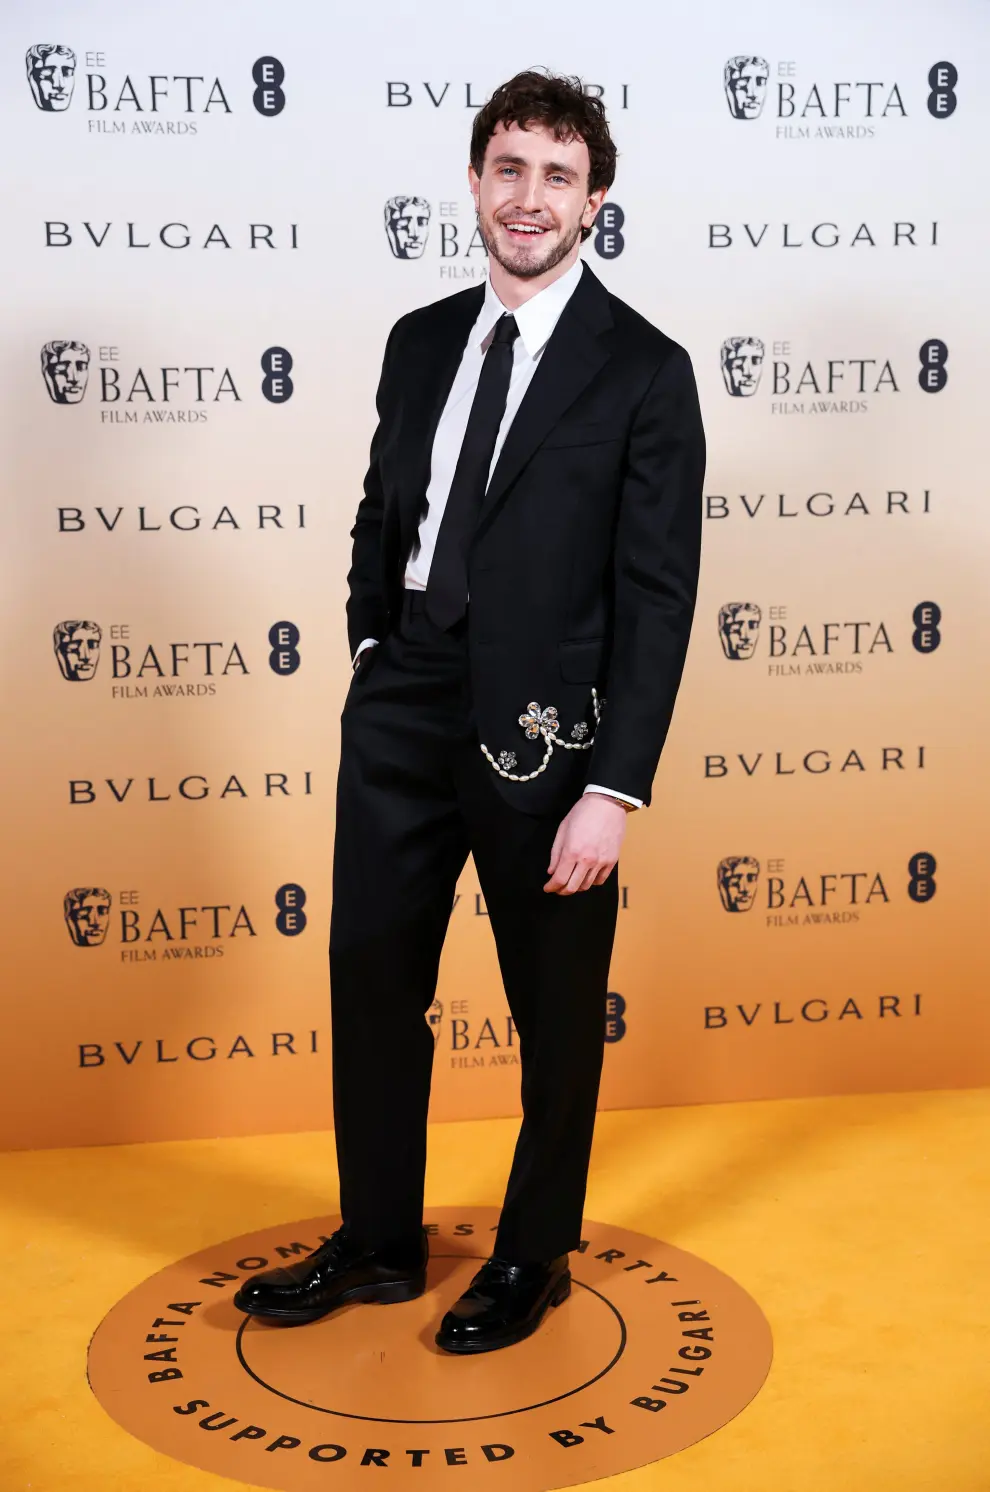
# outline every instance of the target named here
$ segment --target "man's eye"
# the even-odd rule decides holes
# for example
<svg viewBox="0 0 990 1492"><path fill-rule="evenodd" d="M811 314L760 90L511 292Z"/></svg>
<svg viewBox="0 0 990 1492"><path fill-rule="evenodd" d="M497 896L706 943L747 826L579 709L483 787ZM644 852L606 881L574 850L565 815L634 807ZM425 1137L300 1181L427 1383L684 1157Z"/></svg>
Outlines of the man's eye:
<svg viewBox="0 0 990 1492"><path fill-rule="evenodd" d="M513 175L517 174L515 168L507 167L502 167L502 175Z"/></svg>

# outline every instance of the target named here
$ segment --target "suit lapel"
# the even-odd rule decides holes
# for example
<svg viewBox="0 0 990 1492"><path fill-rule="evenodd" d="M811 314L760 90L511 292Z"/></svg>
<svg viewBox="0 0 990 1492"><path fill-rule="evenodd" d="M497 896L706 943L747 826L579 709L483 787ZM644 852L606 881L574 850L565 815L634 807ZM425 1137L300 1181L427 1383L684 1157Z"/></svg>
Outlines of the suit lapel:
<svg viewBox="0 0 990 1492"><path fill-rule="evenodd" d="M495 510L511 484L544 439L608 360L610 353L602 334L611 328L612 320L606 289L585 264L580 282L564 309L547 344L507 436L488 487L479 516L479 529Z"/></svg>
<svg viewBox="0 0 990 1492"><path fill-rule="evenodd" d="M402 417L399 443L401 476L399 485L400 529L403 542L411 541L419 505L429 483L432 448L437 426L459 366L469 334L484 301L483 284L437 305L437 321L431 326L426 321L413 362L403 370Z"/></svg>

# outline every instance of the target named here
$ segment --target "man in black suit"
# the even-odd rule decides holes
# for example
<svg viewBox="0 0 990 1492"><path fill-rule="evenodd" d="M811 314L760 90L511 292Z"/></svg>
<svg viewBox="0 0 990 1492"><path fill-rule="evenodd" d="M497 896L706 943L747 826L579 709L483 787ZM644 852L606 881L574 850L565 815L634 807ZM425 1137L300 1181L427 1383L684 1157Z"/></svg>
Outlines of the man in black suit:
<svg viewBox="0 0 990 1492"><path fill-rule="evenodd" d="M433 1038L427 1022L456 882L469 852L473 853L521 1050L523 1119L492 1255L440 1326L436 1341L449 1352L482 1352L521 1340L569 1293L568 1251L578 1245L602 1059L608 974L618 903L617 864L628 812L647 804L682 673L698 586L704 439L691 363L685 351L607 291L578 256L614 175L615 153L602 106L573 80L528 71L499 88L474 121L469 177L490 262L489 282L403 316L389 335L377 399L379 422L354 528L347 617L354 672L342 715L330 946L335 1124L343 1226L305 1261L252 1278L237 1295L242 1309L277 1320L313 1320L347 1299L408 1300L424 1290L427 1245L421 1228Z"/></svg>

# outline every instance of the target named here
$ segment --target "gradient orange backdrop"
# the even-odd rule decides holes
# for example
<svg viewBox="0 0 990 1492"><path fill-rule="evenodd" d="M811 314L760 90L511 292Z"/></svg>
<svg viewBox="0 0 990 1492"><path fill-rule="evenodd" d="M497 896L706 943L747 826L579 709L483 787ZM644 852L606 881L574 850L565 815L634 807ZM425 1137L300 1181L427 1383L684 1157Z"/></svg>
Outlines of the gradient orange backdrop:
<svg viewBox="0 0 990 1492"><path fill-rule="evenodd" d="M387 329L400 314L472 282L484 255L466 253L473 221L465 182L469 80L475 99L536 55L598 82L621 150L614 195L625 215L622 256L584 257L607 285L691 351L702 396L710 455L702 585L683 687L649 811L632 816L621 866L623 897L610 985L616 997L601 1100L608 1107L980 1083L989 1076L982 861L988 823L981 645L987 631L980 420L988 338L972 184L981 171L980 122L987 103L963 75L952 119L934 120L926 108L927 72L943 56L961 64L986 29L974 8L936 15L883 1L865 16L845 0L828 19L765 6L758 37L725 1L678 19L676 67L662 16L615 9L606 36L598 9L579 0L566 47L552 18L527 14L526 57L489 17L466 30L394 5L349 18L345 31L290 7L275 20L257 0L237 8L237 22L176 0L167 31L103 2L5 16L7 134L19 142L10 165L8 246L19 292L6 320L1 375L10 491L5 506L5 1035L2 1142L15 1147L328 1127L331 1118L326 951L339 715L349 676L343 614L351 528L373 423L373 396ZM520 1068L473 866L463 873L440 974L433 1117L517 1112ZM784 138L771 118L730 118L721 86L724 58L752 47L808 85L847 77L898 79L907 114L878 120L870 139ZM193 72L222 79L231 110L195 115L196 133L106 134L113 117L85 109L86 70L122 78ZM771 362L890 361L897 382L860 410L778 409ZM238 396L197 403L187 373L167 407L207 416L193 420L142 419L164 400L100 403L99 369L115 368L127 387L140 366L160 393L162 367L228 369ZM18 59L45 32L73 46L81 64L72 106L60 118L35 107ZM215 686L192 694L132 692L139 681L112 678L110 648L188 645L191 663L152 683ZM91 349L90 386L76 407L57 407L39 371L41 345L57 336ZM212 938L209 912L187 935L121 942L121 911L138 912L146 932L158 908L174 936L183 907L243 906L254 931ZM412 191L432 203L430 237L420 260L393 258L381 224L387 198ZM104 629L95 679L69 684L58 672L51 632L57 622L88 617ZM99 886L114 896L109 933L102 947L74 947L62 916L70 887ZM728 335L759 336L768 348L763 380L753 398L729 398L719 368L719 346ZM749 855L761 863L758 903L741 915L721 906L715 874L725 856ZM764 614L756 655L728 661L716 628L719 607L746 600ZM252 107L251 65L275 54L285 67L286 110L272 119ZM835 875L836 895L774 922L768 878L810 888ZM292 354L292 397L276 405L262 396L262 353L281 346ZM946 389L932 397L918 387L919 347L937 336L950 348ZM282 620L298 627L300 667L280 676L269 665L269 629ZM208 679L196 642L236 643L247 670ZM911 644L913 608L933 600L942 610L940 646L920 653ZM769 628L783 624L837 650L772 658ZM278 887L299 885L307 926L294 937L277 930ZM844 622L883 623L893 649L853 656ZM936 893L917 903L908 894L908 862L919 852L937 859ZM439 107L410 81L410 105L388 107L394 80L452 80ZM892 246L894 222L939 223L936 243ZM881 877L887 898L852 907L843 889ZM158 235L164 223L189 225L190 248L169 250ZM841 243L817 249L808 237L816 222L836 222ZM276 248L249 248L250 223L269 224ZM733 225L732 248L711 249L711 224ZM231 248L201 246L219 223ZM875 247L849 246L863 221Z"/></svg>

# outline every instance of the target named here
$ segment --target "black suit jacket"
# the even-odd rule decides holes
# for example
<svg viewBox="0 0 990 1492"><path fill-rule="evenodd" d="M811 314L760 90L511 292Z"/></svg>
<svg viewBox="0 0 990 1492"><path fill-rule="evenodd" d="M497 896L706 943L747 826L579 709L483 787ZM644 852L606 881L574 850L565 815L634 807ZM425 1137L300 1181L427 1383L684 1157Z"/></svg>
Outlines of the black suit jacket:
<svg viewBox="0 0 990 1492"><path fill-rule="evenodd" d="M515 773L532 772L545 754L544 740L529 741L518 721L531 701L557 708L562 744L581 721L593 736L592 687L605 699L592 749L556 749L545 771L531 782L513 783L493 773L493 781L516 808L537 813L566 810L589 781L650 802L652 781L669 726L686 654L698 584L705 443L693 372L687 352L608 291L586 266L546 346L493 471L469 554L469 648L472 689L481 740L496 759L503 750L516 754ZM351 653L365 637L382 638L399 613L404 569L429 479L433 437L485 290L479 285L412 312L397 321L388 339L377 397L379 420L354 528L347 617Z"/></svg>

